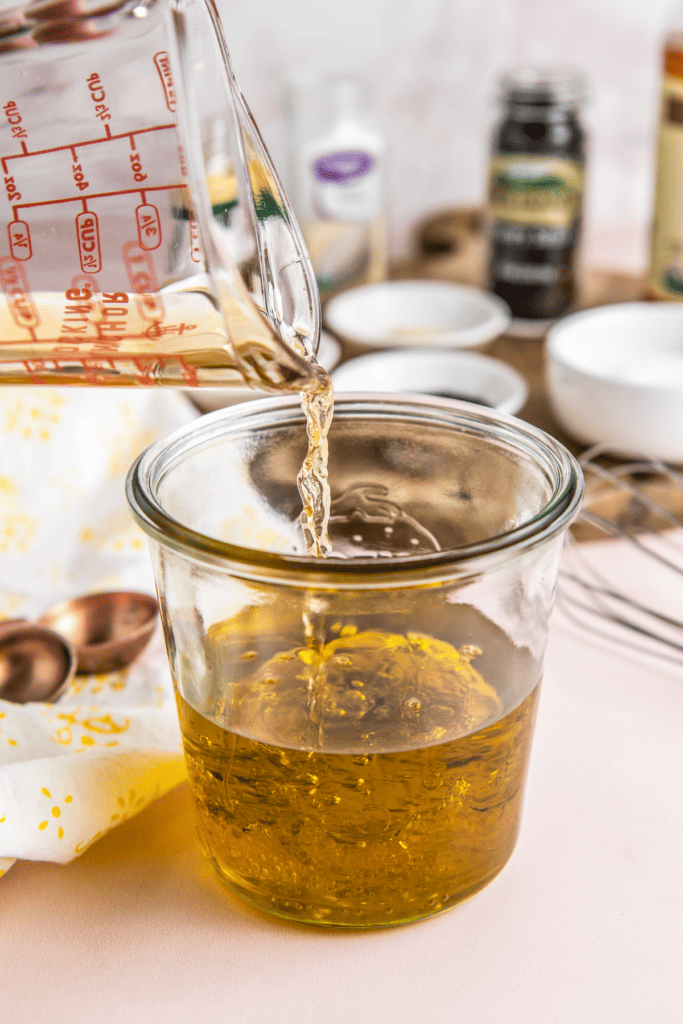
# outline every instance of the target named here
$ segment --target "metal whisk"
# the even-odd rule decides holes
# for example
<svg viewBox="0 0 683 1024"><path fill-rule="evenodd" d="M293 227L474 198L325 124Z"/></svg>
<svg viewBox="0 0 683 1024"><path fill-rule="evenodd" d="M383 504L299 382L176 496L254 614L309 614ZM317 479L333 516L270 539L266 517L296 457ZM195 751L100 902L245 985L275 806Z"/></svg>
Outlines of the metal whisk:
<svg viewBox="0 0 683 1024"><path fill-rule="evenodd" d="M660 461L651 459L617 462L618 457L607 445L596 445L579 459L586 478L586 495L582 512L568 538L558 589L557 601L564 614L577 625L620 645L683 667L683 474ZM638 578L638 593L628 593L619 580L620 565L605 546L576 542L618 537L627 540L633 557L628 559Z"/></svg>

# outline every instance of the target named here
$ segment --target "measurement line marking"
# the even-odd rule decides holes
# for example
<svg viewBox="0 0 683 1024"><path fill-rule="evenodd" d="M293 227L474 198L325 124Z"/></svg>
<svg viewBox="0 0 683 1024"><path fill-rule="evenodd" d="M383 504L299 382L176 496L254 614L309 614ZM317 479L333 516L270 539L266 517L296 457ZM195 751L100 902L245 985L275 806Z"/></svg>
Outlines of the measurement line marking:
<svg viewBox="0 0 683 1024"><path fill-rule="evenodd" d="M98 144L121 139L132 138L131 133L127 132L116 135L110 134L106 136L93 139L80 141L73 144L69 144L40 150L31 151L25 150L25 152L18 154L11 154L2 158L3 166L6 160L20 159L26 156L42 155L67 150L71 150L85 146ZM175 124L164 124L136 130L134 135L163 130L175 129Z"/></svg>
<svg viewBox="0 0 683 1024"><path fill-rule="evenodd" d="M112 138L111 130L110 126L107 124L105 124L105 131L108 138Z"/></svg>
<svg viewBox="0 0 683 1024"><path fill-rule="evenodd" d="M131 189L91 194L84 198L77 196L31 203L24 203L18 204L15 208L15 219L21 219L16 216L16 211L21 209L73 202L83 202L89 200L100 198L109 198L114 196L133 195L140 194L140 189ZM147 191L161 191L178 189L186 187L184 183L178 183L176 184L157 186L152 186L148 187Z"/></svg>
<svg viewBox="0 0 683 1024"><path fill-rule="evenodd" d="M22 150L24 154L28 153L28 149L27 144L23 139L21 142Z"/></svg>
<svg viewBox="0 0 683 1024"><path fill-rule="evenodd" d="M74 146L70 147L70 148L74 163L78 162L77 161L77 158L76 149Z"/></svg>

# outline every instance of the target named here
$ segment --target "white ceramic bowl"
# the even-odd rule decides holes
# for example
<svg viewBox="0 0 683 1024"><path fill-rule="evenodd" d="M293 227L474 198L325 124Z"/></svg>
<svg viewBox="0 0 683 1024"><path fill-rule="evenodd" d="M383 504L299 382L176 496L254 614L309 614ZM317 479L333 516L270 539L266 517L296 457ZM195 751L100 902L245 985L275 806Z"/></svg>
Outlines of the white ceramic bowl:
<svg viewBox="0 0 683 1024"><path fill-rule="evenodd" d="M353 345L371 348L418 346L457 348L478 348L505 332L511 320L510 308L495 295L474 287L449 282L429 280L396 280L351 289L330 300L325 309L325 323L328 329Z"/></svg>
<svg viewBox="0 0 683 1024"><path fill-rule="evenodd" d="M264 398L264 393L253 388L202 388L186 389L186 393L197 407L203 412L208 412L247 401ZM318 352L318 362L330 373L337 364L341 356L341 349L339 344L328 332L322 331L320 338Z"/></svg>
<svg viewBox="0 0 683 1024"><path fill-rule="evenodd" d="M499 360L476 353L433 350L401 349L362 356L341 365L331 374L335 391L411 392L470 401L510 414L518 413L527 398L527 387L523 378L511 367Z"/></svg>
<svg viewBox="0 0 683 1024"><path fill-rule="evenodd" d="M547 386L550 403L557 420L570 435L587 444L606 443L623 455L642 455L677 462L683 461L683 303L636 302L597 308L569 316L551 328L547 340Z"/></svg>

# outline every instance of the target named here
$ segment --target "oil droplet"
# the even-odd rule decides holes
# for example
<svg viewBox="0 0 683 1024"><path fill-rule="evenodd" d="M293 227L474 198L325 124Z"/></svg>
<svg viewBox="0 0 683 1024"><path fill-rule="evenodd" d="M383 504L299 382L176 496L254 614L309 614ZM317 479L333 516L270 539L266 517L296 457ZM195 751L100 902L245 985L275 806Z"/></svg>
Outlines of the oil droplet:
<svg viewBox="0 0 683 1024"><path fill-rule="evenodd" d="M247 661L255 659L258 657L258 652L254 651L247 651L240 654L238 661Z"/></svg>
<svg viewBox="0 0 683 1024"><path fill-rule="evenodd" d="M443 784L443 777L436 773L425 776L423 780L423 786L429 790L436 790Z"/></svg>

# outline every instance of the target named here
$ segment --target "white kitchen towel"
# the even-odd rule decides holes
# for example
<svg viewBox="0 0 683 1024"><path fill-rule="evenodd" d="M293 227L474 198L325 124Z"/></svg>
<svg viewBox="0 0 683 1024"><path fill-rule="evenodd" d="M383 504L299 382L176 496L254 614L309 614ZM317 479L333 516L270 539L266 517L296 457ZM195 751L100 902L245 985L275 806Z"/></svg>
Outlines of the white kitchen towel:
<svg viewBox="0 0 683 1024"><path fill-rule="evenodd" d="M44 388L0 388L0 618L36 618L53 603L90 592L121 589L155 593L146 541L128 509L124 491L125 475L137 455L155 439L199 415L183 393L150 389ZM0 876L17 859L37 859L65 863L82 853L93 841L181 781L185 776L172 687L159 627L148 647L129 669L103 675L76 676L67 692L55 704L16 704L0 699Z"/></svg>

